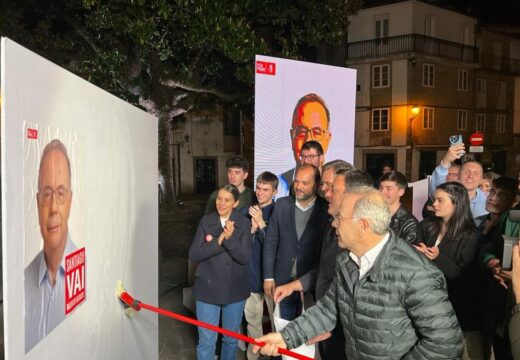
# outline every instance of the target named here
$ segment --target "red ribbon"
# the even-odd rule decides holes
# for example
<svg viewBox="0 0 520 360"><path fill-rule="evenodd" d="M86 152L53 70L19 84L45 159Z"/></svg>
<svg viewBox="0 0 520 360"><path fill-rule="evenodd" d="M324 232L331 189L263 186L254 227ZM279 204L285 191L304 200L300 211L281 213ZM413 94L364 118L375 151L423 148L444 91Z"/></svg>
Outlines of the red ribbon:
<svg viewBox="0 0 520 360"><path fill-rule="evenodd" d="M142 308L186 323L205 328L222 334L231 337L262 347L267 344L263 342L256 342L253 338L222 328L203 322L169 311L147 304L135 299L126 292L122 292L120 297L123 302L137 311L138 311ZM312 358L302 355L296 353L286 349L278 348L278 353L302 360L313 360Z"/></svg>

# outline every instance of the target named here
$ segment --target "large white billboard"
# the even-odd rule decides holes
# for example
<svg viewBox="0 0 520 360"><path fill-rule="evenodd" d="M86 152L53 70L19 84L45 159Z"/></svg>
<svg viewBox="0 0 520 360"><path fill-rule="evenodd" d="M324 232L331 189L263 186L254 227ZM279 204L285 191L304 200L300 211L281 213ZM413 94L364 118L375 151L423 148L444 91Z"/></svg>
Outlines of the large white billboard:
<svg viewBox="0 0 520 360"><path fill-rule="evenodd" d="M157 186L157 119L66 71L4 37L1 52L2 246L3 250L4 326L6 359L153 359L158 357L158 320L156 315L144 312L130 320L124 314L115 294L116 281L122 280L127 289L147 303L158 303L157 244L158 231Z"/></svg>
<svg viewBox="0 0 520 360"><path fill-rule="evenodd" d="M354 146L356 70L351 69L256 55L255 69L255 177L263 171L269 171L278 175L280 182L278 190L278 197L287 195L294 175L294 170L299 161L301 147L306 141L313 140L320 142L325 154L325 162L340 159L353 163Z"/></svg>

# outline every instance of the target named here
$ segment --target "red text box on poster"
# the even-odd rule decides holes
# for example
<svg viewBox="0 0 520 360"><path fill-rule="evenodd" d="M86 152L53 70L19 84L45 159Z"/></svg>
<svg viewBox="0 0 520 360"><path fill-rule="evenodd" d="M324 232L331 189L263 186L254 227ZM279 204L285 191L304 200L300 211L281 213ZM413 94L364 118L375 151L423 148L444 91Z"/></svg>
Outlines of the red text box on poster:
<svg viewBox="0 0 520 360"><path fill-rule="evenodd" d="M86 291L85 284L86 284L85 277L85 264L86 260L85 255L85 249L84 247L66 256L65 261L66 282L65 295L65 314L69 313L85 300L85 292Z"/></svg>
<svg viewBox="0 0 520 360"><path fill-rule="evenodd" d="M256 73L260 74L275 75L276 75L276 63L272 62L260 61L256 61Z"/></svg>
<svg viewBox="0 0 520 360"><path fill-rule="evenodd" d="M26 129L27 133L27 138L30 139L37 139L38 137L38 130L36 129L28 128Z"/></svg>

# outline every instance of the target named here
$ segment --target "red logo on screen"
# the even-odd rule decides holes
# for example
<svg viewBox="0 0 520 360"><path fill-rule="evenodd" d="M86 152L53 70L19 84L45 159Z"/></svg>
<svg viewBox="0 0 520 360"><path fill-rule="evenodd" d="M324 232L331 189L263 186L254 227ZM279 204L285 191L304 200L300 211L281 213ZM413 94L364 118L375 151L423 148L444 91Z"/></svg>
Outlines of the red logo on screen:
<svg viewBox="0 0 520 360"><path fill-rule="evenodd" d="M27 138L32 139L37 139L38 137L38 130L36 129L27 128Z"/></svg>
<svg viewBox="0 0 520 360"><path fill-rule="evenodd" d="M66 277L65 292L65 314L69 313L85 300L85 249L84 247L66 256L65 261L65 273Z"/></svg>
<svg viewBox="0 0 520 360"><path fill-rule="evenodd" d="M257 61L256 64L256 73L260 74L275 75L276 73L276 63L267 62L261 61Z"/></svg>

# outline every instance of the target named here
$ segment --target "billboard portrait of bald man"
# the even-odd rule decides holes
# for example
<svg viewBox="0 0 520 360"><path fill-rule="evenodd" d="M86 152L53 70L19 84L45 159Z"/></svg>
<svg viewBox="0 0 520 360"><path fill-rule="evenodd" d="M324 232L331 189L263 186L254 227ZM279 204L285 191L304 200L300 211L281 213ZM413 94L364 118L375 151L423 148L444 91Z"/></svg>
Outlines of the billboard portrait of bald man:
<svg viewBox="0 0 520 360"><path fill-rule="evenodd" d="M76 246L72 242L68 226L73 196L71 185L71 169L70 162L66 147L60 140L54 139L46 145L41 155L38 174L37 192L35 198L37 205L38 219L40 232L43 243L42 249L24 270L25 302L25 352L27 353L65 319L65 257L76 250Z"/></svg>
<svg viewBox="0 0 520 360"><path fill-rule="evenodd" d="M324 100L317 94L313 93L309 93L299 99L293 111L292 122L290 134L292 150L295 161L296 167L305 163L310 163L321 169L321 165L325 162L325 153L326 155L332 135L330 128L330 112ZM294 178L295 167L288 170L279 176L280 184L278 198L289 194L291 185ZM323 154L306 154L302 153L302 148L305 143L312 140L318 142L323 150Z"/></svg>

